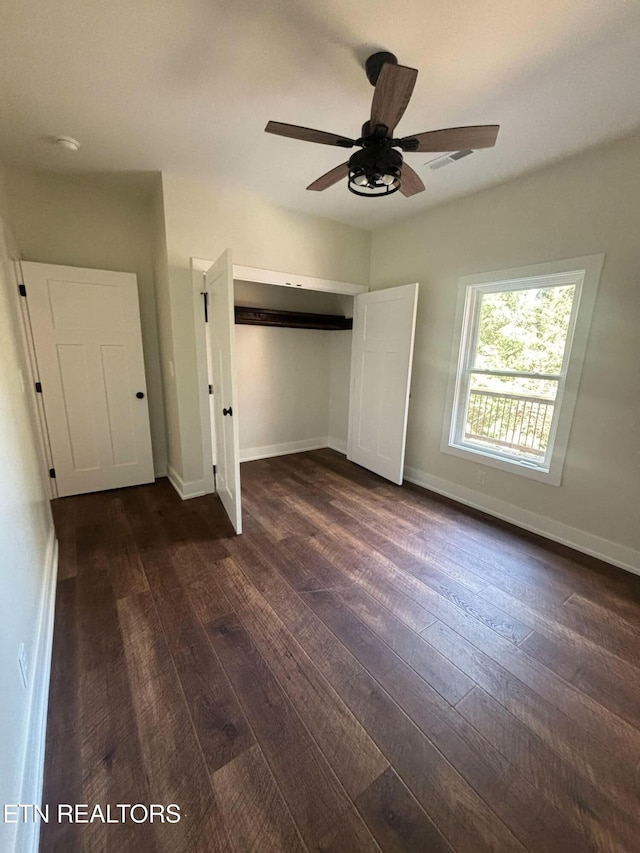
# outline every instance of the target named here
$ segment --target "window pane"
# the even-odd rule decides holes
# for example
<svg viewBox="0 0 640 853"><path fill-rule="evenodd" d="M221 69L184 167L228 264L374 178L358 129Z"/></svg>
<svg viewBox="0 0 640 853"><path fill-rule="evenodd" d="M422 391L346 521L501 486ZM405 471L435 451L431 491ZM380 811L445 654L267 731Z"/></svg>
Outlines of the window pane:
<svg viewBox="0 0 640 853"><path fill-rule="evenodd" d="M472 376L465 425L464 441L487 450L496 450L519 459L542 462L547 449L554 412L557 389L557 381L496 377Z"/></svg>
<svg viewBox="0 0 640 853"><path fill-rule="evenodd" d="M561 370L575 289L575 285L554 287L542 287L482 294L477 345L473 366L482 369L497 369L544 373L557 373Z"/></svg>

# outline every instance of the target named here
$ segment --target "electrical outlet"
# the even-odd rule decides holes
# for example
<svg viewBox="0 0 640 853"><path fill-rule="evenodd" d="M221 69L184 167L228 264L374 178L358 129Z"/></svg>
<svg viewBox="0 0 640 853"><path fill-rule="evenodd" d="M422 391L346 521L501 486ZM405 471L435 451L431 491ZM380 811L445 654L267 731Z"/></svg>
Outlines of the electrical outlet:
<svg viewBox="0 0 640 853"><path fill-rule="evenodd" d="M486 471L482 469L477 470L476 480L477 484L481 486L485 486L486 482Z"/></svg>
<svg viewBox="0 0 640 853"><path fill-rule="evenodd" d="M24 643L20 643L18 654L18 663L24 687L27 689L28 685L29 667L28 662L28 658Z"/></svg>

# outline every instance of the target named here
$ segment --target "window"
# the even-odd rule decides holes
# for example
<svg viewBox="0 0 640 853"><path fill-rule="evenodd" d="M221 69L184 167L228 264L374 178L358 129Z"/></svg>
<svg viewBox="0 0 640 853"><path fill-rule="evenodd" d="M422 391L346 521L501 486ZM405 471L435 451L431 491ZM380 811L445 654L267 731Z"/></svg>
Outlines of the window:
<svg viewBox="0 0 640 853"><path fill-rule="evenodd" d="M540 267L466 278L461 283L457 368L453 382L442 450L559 485L572 413L603 256L591 256L575 266L569 261Z"/></svg>

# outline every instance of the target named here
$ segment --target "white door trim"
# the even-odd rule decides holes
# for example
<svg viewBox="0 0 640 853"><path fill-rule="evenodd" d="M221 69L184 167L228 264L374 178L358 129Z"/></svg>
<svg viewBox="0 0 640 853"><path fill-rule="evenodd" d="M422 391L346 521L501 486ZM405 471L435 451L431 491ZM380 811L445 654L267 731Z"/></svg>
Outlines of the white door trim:
<svg viewBox="0 0 640 853"><path fill-rule="evenodd" d="M191 257L190 259L198 386L198 394L202 442L203 478L206 493L213 493L215 489L212 467L211 437L212 431L208 390L208 373L203 303L204 275L214 262L214 260ZM354 296L369 291L368 286L335 281L233 264L234 280L251 281L274 286L293 286L320 291Z"/></svg>
<svg viewBox="0 0 640 853"><path fill-rule="evenodd" d="M303 289L354 296L369 291L369 286L303 275L295 273L277 271L268 269L251 267L237 264L233 264L233 276L235 280L278 286L295 287ZM203 273L210 267L212 262L202 259L191 257L191 270Z"/></svg>
<svg viewBox="0 0 640 853"><path fill-rule="evenodd" d="M29 314L28 299L20 295L19 287L25 285L20 260L13 260L13 274L18 304L18 309L21 321L21 342L24 352L27 375L25 379L28 384L36 414L35 423L40 455L43 482L50 499L58 498L58 493L55 479L50 477L49 472L54 466L42 396L34 390L39 379L33 336Z"/></svg>
<svg viewBox="0 0 640 853"><path fill-rule="evenodd" d="M208 387L209 382L204 314L204 301L205 285L204 276L206 271L214 262L191 258L191 274L194 320L198 396L201 428L201 439L203 466L202 479L204 483L204 494L211 494L215 492L215 480L213 472L212 437L212 428Z"/></svg>

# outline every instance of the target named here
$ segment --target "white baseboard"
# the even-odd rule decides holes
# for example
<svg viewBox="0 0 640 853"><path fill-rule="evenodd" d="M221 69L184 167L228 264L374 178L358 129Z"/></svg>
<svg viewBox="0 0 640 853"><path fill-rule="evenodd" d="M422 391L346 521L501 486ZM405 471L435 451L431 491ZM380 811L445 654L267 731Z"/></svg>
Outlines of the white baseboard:
<svg viewBox="0 0 640 853"><path fill-rule="evenodd" d="M527 530L619 567L635 574L640 574L640 551L619 544L539 514L520 508L501 500L485 495L480 496L476 491L410 467L405 467L404 474L405 479L415 484Z"/></svg>
<svg viewBox="0 0 640 853"><path fill-rule="evenodd" d="M48 703L51 665L56 589L58 566L58 543L55 537L55 528L51 527L45 560L43 589L40 604L35 648L36 656L32 670L31 691L29 699L29 718L22 775L21 803L42 805ZM40 822L16 823L15 853L38 853Z"/></svg>
<svg viewBox="0 0 640 853"><path fill-rule="evenodd" d="M284 455L324 448L328 446L328 437L322 437L259 447L241 449L240 454L240 458L241 462L251 461Z"/></svg>
<svg viewBox="0 0 640 853"><path fill-rule="evenodd" d="M179 474L169 465L167 465L167 477L182 500L184 500L205 495L206 491L204 480L185 482Z"/></svg>
<svg viewBox="0 0 640 853"><path fill-rule="evenodd" d="M344 440L329 436L328 441L328 447L346 456L347 450L347 444L346 440Z"/></svg>

